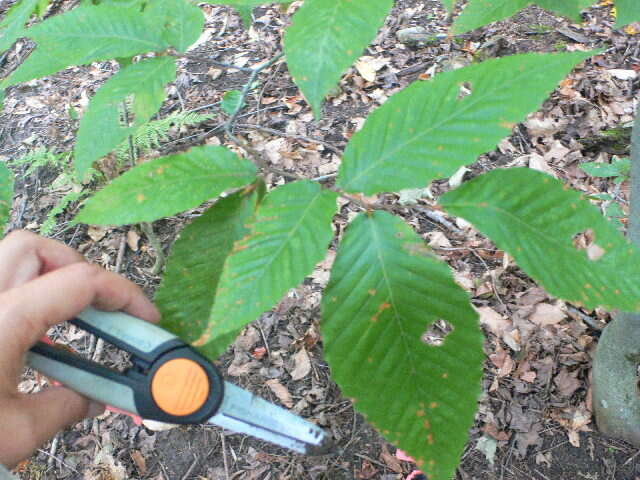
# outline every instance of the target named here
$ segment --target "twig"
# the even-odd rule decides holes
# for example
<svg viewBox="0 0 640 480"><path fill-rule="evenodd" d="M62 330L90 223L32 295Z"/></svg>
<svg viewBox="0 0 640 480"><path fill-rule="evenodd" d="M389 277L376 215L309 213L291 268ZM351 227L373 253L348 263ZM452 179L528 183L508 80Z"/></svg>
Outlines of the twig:
<svg viewBox="0 0 640 480"><path fill-rule="evenodd" d="M54 457L55 461L56 461L78 474L81 474L74 467L70 465L65 462L60 458L56 457ZM38 449L38 453L39 452L49 457L50 457L50 454L44 450L40 449Z"/></svg>
<svg viewBox="0 0 640 480"><path fill-rule="evenodd" d="M60 434L56 434L53 438L49 452L49 457L47 461L47 464L49 468L53 467L54 462L56 459L55 455L58 447Z"/></svg>
<svg viewBox="0 0 640 480"><path fill-rule="evenodd" d="M463 233L459 228L454 225L438 212L421 207L417 206L410 207L424 214L428 218L433 221L441 225L447 229L457 234L462 235Z"/></svg>
<svg viewBox="0 0 640 480"><path fill-rule="evenodd" d="M223 456L223 461L226 479L229 480L229 469L226 451L226 447L225 434L221 430L220 434L221 440L221 444Z"/></svg>
<svg viewBox="0 0 640 480"><path fill-rule="evenodd" d="M287 138L291 138L311 143L316 143L322 145L333 152L340 156L342 155L342 152L336 147L327 142L320 139L303 135L294 134L290 134L279 130L252 124L237 124L237 127L241 128L258 130Z"/></svg>
<svg viewBox="0 0 640 480"><path fill-rule="evenodd" d="M140 225L141 229L148 239L150 243L156 254L156 260L150 272L154 275L158 275L162 270L164 266L166 259L161 242L159 238L155 232L151 223L146 222L142 222Z"/></svg>
<svg viewBox="0 0 640 480"><path fill-rule="evenodd" d="M259 66L251 69L251 73L241 92L241 96L239 101L235 110L225 124L225 131L230 132L244 104L253 84L261 72L274 64L281 59L285 55L281 53Z"/></svg>
<svg viewBox="0 0 640 480"><path fill-rule="evenodd" d="M197 465L199 461L198 457L194 454L194 460L183 476L182 479L183 480L187 480L187 479L191 474Z"/></svg>
<svg viewBox="0 0 640 480"><path fill-rule="evenodd" d="M602 332L602 327L598 326L596 322L590 316L571 306L567 306L567 311L572 314L578 317L591 328L599 332Z"/></svg>

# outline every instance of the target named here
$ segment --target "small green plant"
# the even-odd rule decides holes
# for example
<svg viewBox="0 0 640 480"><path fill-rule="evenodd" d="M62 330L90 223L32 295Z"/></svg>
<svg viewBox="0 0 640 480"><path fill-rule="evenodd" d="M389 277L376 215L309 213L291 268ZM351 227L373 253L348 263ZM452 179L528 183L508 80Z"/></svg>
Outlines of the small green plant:
<svg viewBox="0 0 640 480"><path fill-rule="evenodd" d="M331 275L322 300L321 330L325 355L333 377L353 403L386 438L410 454L432 480L450 479L461 455L475 413L482 371L482 333L466 292L454 282L451 271L403 220L386 210L385 204L361 197L424 187L434 180L447 178L491 149L531 112L539 108L558 82L594 52L566 52L555 54L524 54L492 59L411 84L374 111L346 146L334 186L277 170L234 133L234 121L259 73L281 61L279 55L253 68L243 91L225 95L223 106L229 117L223 127L228 139L247 152L247 159L222 146L203 146L136 165L88 199L75 222L109 225L150 222L218 200L180 233L155 299L163 314L163 325L214 358L221 354L243 328L277 303L288 290L297 286L325 256L334 235L332 226L338 195L360 210L341 237ZM199 37L205 22L200 8L185 0L105 0L82 2L78 7L40 23L23 32L39 46L0 86L4 88L57 72L69 66L117 58L121 69L96 92L80 122L73 162L76 181L85 180L94 162L128 142L156 114L166 97L166 85L176 79L177 61ZM485 173L438 198L442 210L470 221L517 261L520 267L555 296L586 307L640 311L640 254L592 204L551 176L533 170L516 168ZM305 0L284 33L284 56L293 79L317 117L321 117L324 98L374 38L394 1ZM508 16L533 3L580 22L580 10L596 1L494 0L488 10L486 0L472 0L453 23L452 33L462 33ZM441 319L453 328L439 347L421 341L429 326ZM264 0L216 0L239 9L247 23L251 21L251 9ZM637 2L617 0L622 19L640 19ZM574 245L575 234L590 229L597 243L581 250ZM288 181L266 192L265 177L276 172ZM454 0L442 0L450 12Z"/></svg>
<svg viewBox="0 0 640 480"><path fill-rule="evenodd" d="M630 178L631 163L629 158L621 158L614 156L611 163L586 162L578 165L584 172L593 177L602 178L612 178L616 186L613 195L608 193L600 193L589 196L596 200L602 201L602 209L606 217L622 226L622 220L626 215L617 199L618 197L619 185Z"/></svg>

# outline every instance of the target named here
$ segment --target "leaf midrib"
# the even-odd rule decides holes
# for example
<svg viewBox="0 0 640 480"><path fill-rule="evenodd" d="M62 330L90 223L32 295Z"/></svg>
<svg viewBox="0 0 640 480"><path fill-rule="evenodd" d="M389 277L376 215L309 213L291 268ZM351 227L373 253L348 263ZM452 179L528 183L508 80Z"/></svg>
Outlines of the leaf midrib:
<svg viewBox="0 0 640 480"><path fill-rule="evenodd" d="M407 336L401 320L402 317L398 311L392 288L390 279L388 275L384 259L382 244L375 220L372 220L371 227L372 236L375 237L375 243L377 251L377 256L379 260L384 280L389 294L390 302L394 312L394 319L401 333L402 342L405 348L406 354L410 359L412 370L409 375L415 377L418 375L412 372L419 372L419 364L415 359L413 352L406 340ZM420 383L421 382L415 382L415 388L419 391L420 395L427 396L427 392L424 391Z"/></svg>
<svg viewBox="0 0 640 480"><path fill-rule="evenodd" d="M397 152L418 141L429 134L436 129L441 127L452 119L465 113L481 101L483 101L488 97L494 97L494 92L505 89L505 83L494 85L494 88L486 91L484 95L472 95L462 100L466 100L459 109L455 109L452 113L439 122L434 124L429 128L417 134L408 140L398 145L387 153L372 162L353 177L350 180L344 187L349 192L350 186L357 182L362 177L381 164L388 162ZM518 82L522 78L531 76L531 70L524 70L520 76L510 77L512 81L507 83L508 86ZM360 162L363 156L361 154L357 157ZM358 133L362 134L363 130ZM468 81L476 81L474 79Z"/></svg>

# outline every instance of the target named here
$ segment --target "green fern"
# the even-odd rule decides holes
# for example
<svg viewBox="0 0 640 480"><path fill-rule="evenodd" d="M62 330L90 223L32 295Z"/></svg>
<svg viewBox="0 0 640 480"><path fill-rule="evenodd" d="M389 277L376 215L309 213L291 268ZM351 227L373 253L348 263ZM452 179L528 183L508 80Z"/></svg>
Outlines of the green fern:
<svg viewBox="0 0 640 480"><path fill-rule="evenodd" d="M51 186L55 190L71 190L63 196L51 210L47 214L46 218L39 228L39 232L44 235L50 235L56 225L56 217L63 212L73 203L79 200L85 195L89 193L85 189L80 187L75 183L71 164L70 160L71 156L71 152L55 153L43 147L39 147L22 156L9 162L13 167L25 166L27 167L22 176L25 177L35 172L42 167L49 167L61 173ZM94 179L98 172L93 168L90 172L90 178Z"/></svg>
<svg viewBox="0 0 640 480"><path fill-rule="evenodd" d="M48 166L58 169L64 169L69 154L65 152L66 153L57 154L52 152L44 147L39 147L34 150L27 153L21 157L8 161L12 166L17 167L27 165L29 165L23 175L25 177L35 172L38 168Z"/></svg>
<svg viewBox="0 0 640 480"><path fill-rule="evenodd" d="M158 147L164 142L169 140L168 134L172 127L179 130L183 127L195 125L212 118L212 115L201 114L194 112L176 112L162 119L151 121L139 127L132 136L133 145L137 152L147 152ZM123 162L129 158L130 141L125 141L117 148L116 153L118 161Z"/></svg>
<svg viewBox="0 0 640 480"><path fill-rule="evenodd" d="M49 211L45 220L42 224L39 229L40 234L45 235L50 235L57 223L56 217L64 212L70 204L80 200L88 192L84 191L70 191L62 197L54 207Z"/></svg>

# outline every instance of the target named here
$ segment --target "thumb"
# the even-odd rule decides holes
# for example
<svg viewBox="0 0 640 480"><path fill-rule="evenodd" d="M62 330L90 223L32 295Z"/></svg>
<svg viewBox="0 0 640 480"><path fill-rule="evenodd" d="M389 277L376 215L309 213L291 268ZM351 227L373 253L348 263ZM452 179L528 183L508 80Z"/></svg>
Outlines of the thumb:
<svg viewBox="0 0 640 480"><path fill-rule="evenodd" d="M57 432L80 421L85 418L100 415L104 410L104 406L91 401L67 388L61 387L54 387L35 394L25 395L19 404L31 427L30 448L35 449L52 438Z"/></svg>

